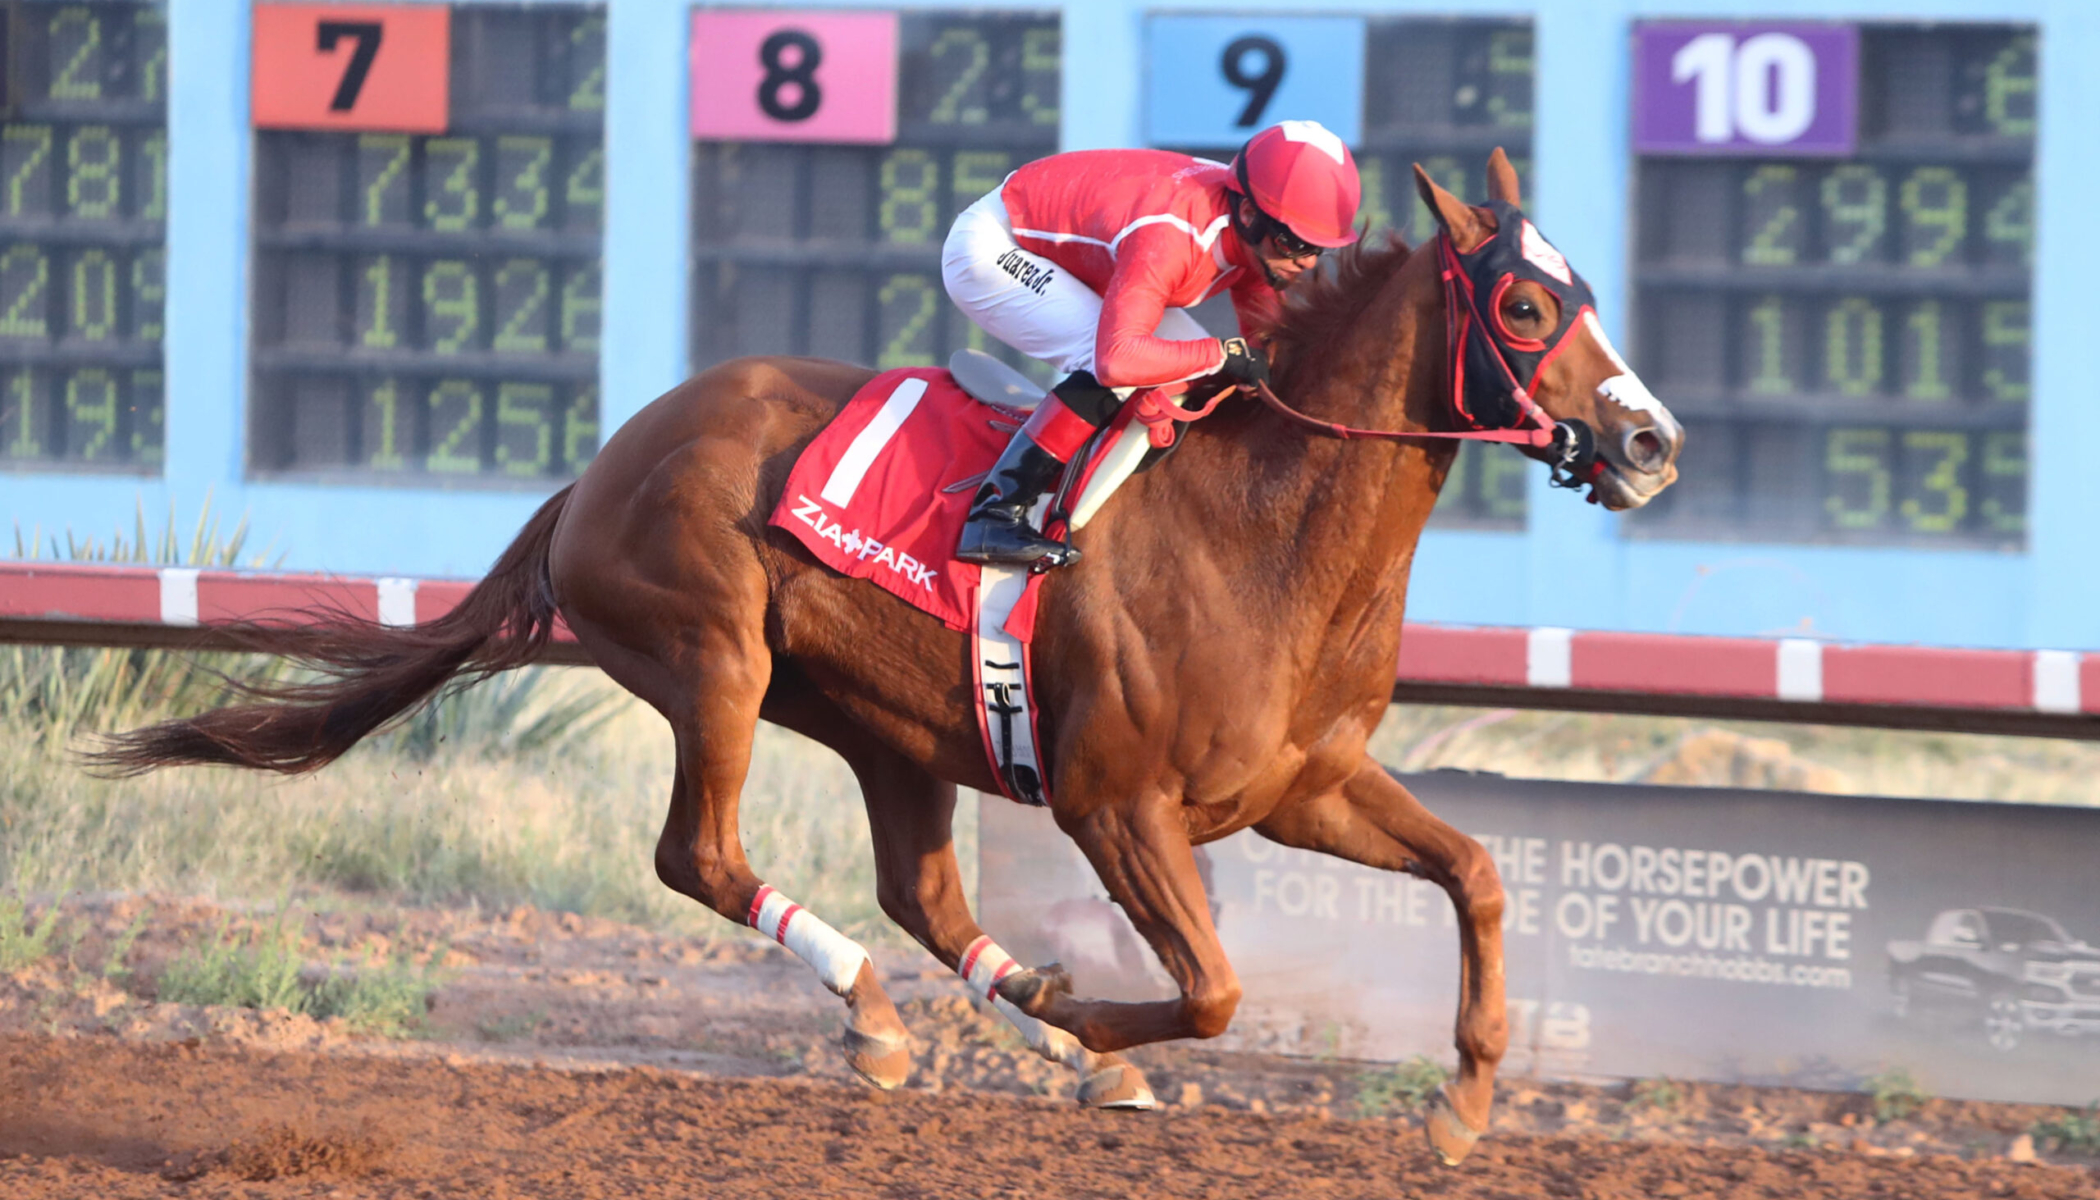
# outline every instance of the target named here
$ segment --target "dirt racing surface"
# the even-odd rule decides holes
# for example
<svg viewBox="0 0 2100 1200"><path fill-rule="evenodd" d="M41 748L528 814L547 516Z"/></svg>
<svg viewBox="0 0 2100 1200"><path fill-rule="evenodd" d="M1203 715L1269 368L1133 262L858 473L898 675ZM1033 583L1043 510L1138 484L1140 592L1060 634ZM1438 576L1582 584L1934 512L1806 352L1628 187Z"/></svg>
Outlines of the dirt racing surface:
<svg viewBox="0 0 2100 1200"><path fill-rule="evenodd" d="M1066 1074L1032 1057L925 958L894 950L877 954L917 1044L913 1082L887 1095L851 1082L832 1047L842 1010L801 965L765 943L706 946L614 924L542 913L336 912L306 918L300 952L316 965L418 957L441 972L422 1037L379 1040L303 1015L159 1002L155 983L168 962L226 915L189 902L112 899L70 906L64 952L0 980L0 1197L274 1196L791 1197L1104 1196L1331 1197L2022 1197L2100 1197L2100 1162L2027 1133L2064 1109L1929 1100L1902 1119L1877 1120L1867 1097L1678 1083L1660 1090L1505 1080L1494 1131L1461 1167L1436 1166L1378 1064L1274 1058L1176 1044L1134 1054L1167 1107L1155 1113L1100 1113L1074 1107ZM119 971L108 971L110 948L134 929Z"/></svg>

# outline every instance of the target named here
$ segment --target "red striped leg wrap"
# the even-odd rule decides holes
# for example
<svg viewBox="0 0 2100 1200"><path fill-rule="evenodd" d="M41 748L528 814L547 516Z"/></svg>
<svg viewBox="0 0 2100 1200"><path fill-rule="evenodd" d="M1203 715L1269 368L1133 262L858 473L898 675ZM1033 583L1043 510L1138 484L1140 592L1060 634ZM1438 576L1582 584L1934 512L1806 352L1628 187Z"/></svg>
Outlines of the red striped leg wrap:
<svg viewBox="0 0 2100 1200"><path fill-rule="evenodd" d="M1063 462L1070 462L1096 429L1067 407L1053 392L1040 402L1021 430L1042 449Z"/></svg>
<svg viewBox="0 0 2100 1200"><path fill-rule="evenodd" d="M753 901L747 919L751 926L787 947L815 969L826 987L841 996L849 995L862 965L871 961L865 950L768 884L762 885Z"/></svg>
<svg viewBox="0 0 2100 1200"><path fill-rule="evenodd" d="M1000 980L1022 968L988 936L981 936L970 944L957 970L970 986L989 1000L997 1000L996 985Z"/></svg>

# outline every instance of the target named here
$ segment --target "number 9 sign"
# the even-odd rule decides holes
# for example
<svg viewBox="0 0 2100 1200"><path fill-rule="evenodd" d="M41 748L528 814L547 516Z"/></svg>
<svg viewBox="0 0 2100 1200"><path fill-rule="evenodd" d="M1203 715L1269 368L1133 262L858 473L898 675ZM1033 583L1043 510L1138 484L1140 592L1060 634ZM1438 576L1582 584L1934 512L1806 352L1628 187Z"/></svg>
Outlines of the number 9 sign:
<svg viewBox="0 0 2100 1200"><path fill-rule="evenodd" d="M1236 147L1260 129L1284 119L1315 119L1352 145L1361 139L1366 24L1362 18L1335 16L1307 17L1205 16L1157 14L1148 20L1147 99L1147 139L1151 144L1205 148Z"/></svg>
<svg viewBox="0 0 2100 1200"><path fill-rule="evenodd" d="M1856 26L1799 22L1772 23L1666 22L1640 25L1635 32L1635 152L1660 155L1768 154L1849 156L1855 148L1857 131L1858 32Z"/></svg>
<svg viewBox="0 0 2100 1200"><path fill-rule="evenodd" d="M808 12L785 9L746 11L701 9L693 14L690 47L692 136L699 139L885 144L896 139L897 14L886 12Z"/></svg>

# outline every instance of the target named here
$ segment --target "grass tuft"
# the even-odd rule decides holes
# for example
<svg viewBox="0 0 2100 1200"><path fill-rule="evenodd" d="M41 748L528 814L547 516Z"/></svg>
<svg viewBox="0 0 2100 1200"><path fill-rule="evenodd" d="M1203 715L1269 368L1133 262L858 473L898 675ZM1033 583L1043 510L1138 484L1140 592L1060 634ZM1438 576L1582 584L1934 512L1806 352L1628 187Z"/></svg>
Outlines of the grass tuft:
<svg viewBox="0 0 2100 1200"><path fill-rule="evenodd" d="M2068 1150L2078 1153L2100 1155L2100 1098L2081 1110L2070 1110L2057 1117L2045 1118L2034 1123L2029 1130L2030 1136L2050 1150Z"/></svg>
<svg viewBox="0 0 2100 1200"><path fill-rule="evenodd" d="M1386 1070L1368 1072L1358 1077L1355 1104L1360 1115L1367 1117L1383 1116L1395 1112L1409 1113L1418 1111L1451 1075L1447 1069L1428 1057L1418 1055Z"/></svg>
<svg viewBox="0 0 2100 1200"><path fill-rule="evenodd" d="M1908 1070L1901 1067L1893 1067L1863 1080L1863 1087L1871 1099L1876 1122L1884 1124L1903 1119L1917 1112L1931 1096L1918 1085Z"/></svg>
<svg viewBox="0 0 2100 1200"><path fill-rule="evenodd" d="M289 909L281 908L270 925L256 929L245 939L232 935L229 919L222 919L209 944L183 952L170 962L159 984L159 1000L178 1003L285 1010L322 1019L340 1017L356 1032L392 1037L415 1036L442 977L436 966L418 966L406 946L397 947L391 960L377 967L335 970L316 982L308 982L299 948L300 930L288 921ZM442 947L430 956L433 964L443 959Z"/></svg>
<svg viewBox="0 0 2100 1200"><path fill-rule="evenodd" d="M1674 1112L1682 1106L1687 1098L1684 1090L1676 1082L1666 1078L1636 1080L1632 1086L1628 1107L1637 1110L1648 1110L1666 1113Z"/></svg>
<svg viewBox="0 0 2100 1200"><path fill-rule="evenodd" d="M49 955L61 909L60 903L56 900L49 904L35 924L29 923L26 906L19 897L0 895L0 974L11 973L33 965Z"/></svg>

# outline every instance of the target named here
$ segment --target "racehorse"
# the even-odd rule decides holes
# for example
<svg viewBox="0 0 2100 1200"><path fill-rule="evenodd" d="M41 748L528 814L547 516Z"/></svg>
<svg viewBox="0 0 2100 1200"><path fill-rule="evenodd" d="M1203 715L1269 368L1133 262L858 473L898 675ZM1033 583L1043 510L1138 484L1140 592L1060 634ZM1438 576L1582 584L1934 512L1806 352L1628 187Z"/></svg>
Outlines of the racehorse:
<svg viewBox="0 0 2100 1200"><path fill-rule="evenodd" d="M1460 1160L1489 1123L1494 1072L1507 1047L1499 877L1484 847L1432 815L1365 750L1390 700L1414 549L1456 452L1455 440L1323 438L1261 406L1224 406L1078 533L1084 561L1045 580L1035 641L1042 758L1054 787L1053 813L1180 989L1176 999L1117 1003L1077 997L1055 963L998 978L996 996L1084 1044L1084 1071L1136 1073L1113 1052L1140 1044L1223 1033L1242 994L1214 927L1192 848L1249 827L1277 842L1435 881L1460 916L1459 1070L1432 1101L1426 1132L1445 1162ZM115 736L92 760L120 774L180 763L219 763L289 772L317 769L463 674L471 680L532 661L562 618L597 665L663 715L675 732L677 768L654 864L663 882L735 922L753 919L764 894L738 840L738 806L757 721L771 721L829 746L849 762L865 794L883 911L952 969L984 938L968 907L950 836L957 787L998 788L979 736L968 638L867 583L833 574L768 522L793 463L873 372L830 360L761 357L725 363L676 387L622 425L576 482L548 499L462 604L412 629L327 618L299 651L327 673L319 682L267 689L247 702ZM1453 426L1453 355L1439 258L1392 240L1351 253L1293 303L1273 337L1275 390L1321 421L1419 435ZM1555 420L1585 424L1597 446L1590 498L1614 510L1639 506L1673 481L1681 432L1660 404L1625 405L1608 385L1632 376L1591 318L1572 327L1531 383L1532 401ZM911 1066L904 1027L867 961L834 988L848 1001L847 1048L854 1067L880 1087L902 1084ZM1486 175L1495 208L1470 208L1416 169L1417 185L1459 255L1487 243L1519 204L1516 174L1498 149ZM1560 299L1522 278L1494 292L1490 315L1513 345L1537 345L1563 327Z"/></svg>

